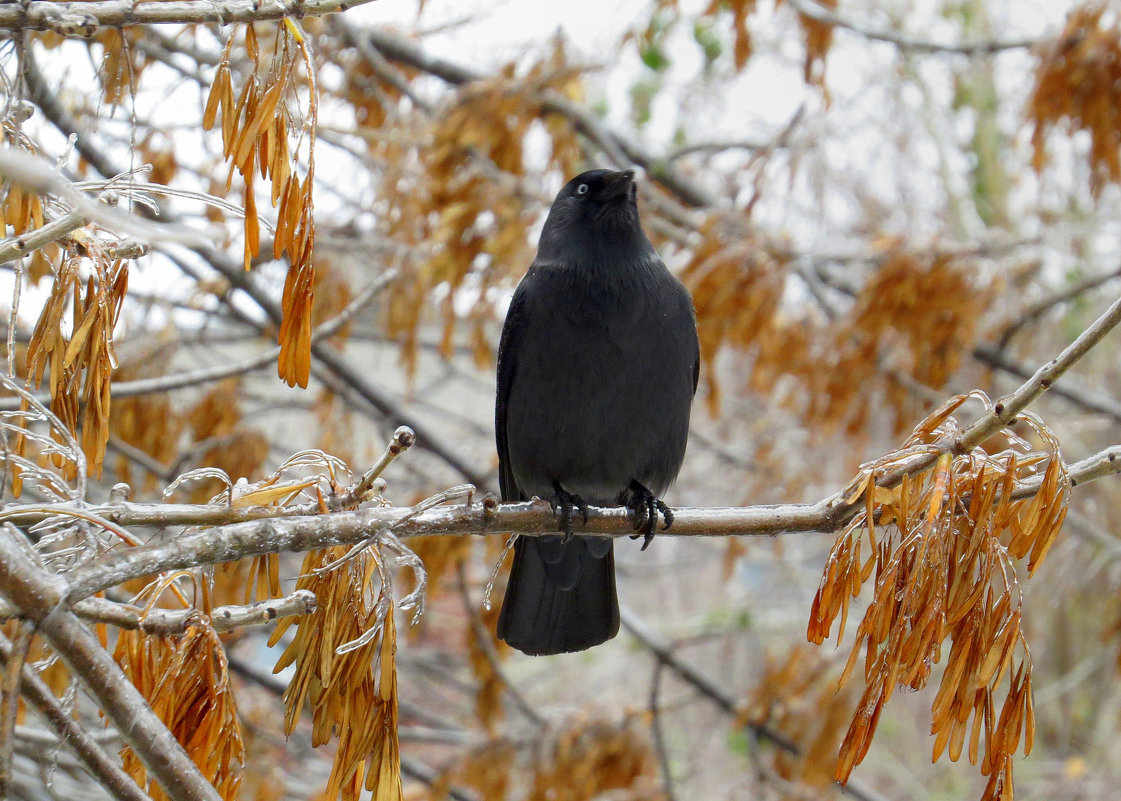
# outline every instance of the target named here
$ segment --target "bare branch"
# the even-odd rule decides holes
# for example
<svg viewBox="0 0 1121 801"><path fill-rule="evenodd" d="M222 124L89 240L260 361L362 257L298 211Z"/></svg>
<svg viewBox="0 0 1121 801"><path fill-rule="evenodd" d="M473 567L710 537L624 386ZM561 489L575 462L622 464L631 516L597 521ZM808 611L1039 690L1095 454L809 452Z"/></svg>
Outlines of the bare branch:
<svg viewBox="0 0 1121 801"><path fill-rule="evenodd" d="M406 426L400 426L395 432L390 442L380 458L361 479L351 492L341 500L340 507L344 508L359 503L364 500L374 487L376 481L388 466L399 456L411 447L415 441L415 433Z"/></svg>
<svg viewBox="0 0 1121 801"><path fill-rule="evenodd" d="M1064 384L1051 387L1052 394L1062 398L1082 409L1107 416L1121 423L1121 403L1106 394L1092 391L1084 387L1070 387ZM1003 371L1022 380L1030 379L1032 374L1031 370L1007 356L1003 350L987 344L975 346L972 356L990 367Z"/></svg>
<svg viewBox="0 0 1121 801"><path fill-rule="evenodd" d="M972 448L1014 420L1017 415L1044 392L1115 327L1121 322L1121 298L1117 298L1103 314L1088 327L1056 357L1038 369L1032 377L1012 393L997 401L992 410L965 432L961 444L964 449Z"/></svg>
<svg viewBox="0 0 1121 801"><path fill-rule="evenodd" d="M1047 390L1083 356L1121 322L1121 298L1118 298L1109 308L1056 357L1038 369L1031 378L1013 392L998 399L982 417L957 437L936 443L934 447L911 458L900 460L895 467L876 479L879 486L892 487L902 481L903 476L929 469L943 452L966 453L1003 428L1011 424L1024 409Z"/></svg>
<svg viewBox="0 0 1121 801"><path fill-rule="evenodd" d="M0 593L38 625L38 632L80 680L121 733L123 738L173 801L220 801L219 797L172 734L154 714L145 699L95 637L64 603L68 589L66 580L34 564L26 548L16 536L5 530L0 536Z"/></svg>
<svg viewBox="0 0 1121 801"><path fill-rule="evenodd" d="M33 628L28 621L20 621L5 666L2 683L2 698L0 698L0 798L8 798L12 787L13 773L12 766L14 730L17 718L21 671L24 667L33 634Z"/></svg>
<svg viewBox="0 0 1121 801"><path fill-rule="evenodd" d="M146 612L139 607L95 597L84 599L74 604L74 612L83 619L111 624L123 629L142 630L148 633L166 636L182 633L203 614L199 609L170 610L153 609ZM307 590L296 590L291 594L246 605L219 606L213 609L209 617L215 632L224 633L243 627L266 624L284 617L312 614L316 610L317 600L314 594Z"/></svg>
<svg viewBox="0 0 1121 801"><path fill-rule="evenodd" d="M962 43L944 43L915 39L889 31L875 29L854 22L812 0L790 0L790 5L799 13L813 20L850 31L870 40L890 43L905 51L932 54L957 54L971 56L991 55L1009 50L1031 48L1043 43L1047 39L986 40Z"/></svg>
<svg viewBox="0 0 1121 801"><path fill-rule="evenodd" d="M268 506L248 509L124 503L85 510L84 515L116 520L118 525L212 525L216 527L184 535L174 540L114 552L71 571L68 601L73 603L128 580L167 571L232 561L268 553L295 552L366 541L381 531L391 531L399 538L418 536L467 536L513 532L526 536L556 534L557 524L552 508L544 501L499 505L492 496L481 501L422 510L382 507L327 514L314 514L315 504L293 508L292 515ZM659 537L753 535L769 535L799 531L833 531L843 525L865 502L861 499L847 501L840 491L817 503L746 507L676 509L673 530L659 533ZM590 508L586 525L580 519L573 526L579 534L620 537L633 535L631 515L626 508ZM1121 445L1072 466L1072 475L1080 484L1121 471ZM29 523L75 509L71 505L20 506L0 513L6 520ZM906 461L911 471L924 471L925 454ZM880 483L888 487L902 480L903 471L895 471ZM11 616L13 608L0 606L0 616ZM223 517L241 521L221 524Z"/></svg>
<svg viewBox="0 0 1121 801"><path fill-rule="evenodd" d="M148 797L122 769L119 765L108 756L94 738L84 730L67 710L63 709L50 689L30 666L24 665L21 671L21 690L23 697L29 701L57 734L59 740L68 744L99 783L118 801L151 801ZM0 635L0 662L8 664L12 657L12 645Z"/></svg>
<svg viewBox="0 0 1121 801"><path fill-rule="evenodd" d="M1121 267L1107 273L1091 276L1050 296L1042 299L1021 312L1019 318L1007 327L998 338L997 348L1001 351L1006 350L1012 337L1027 325L1041 317L1054 307L1067 302L1086 292L1097 288L1108 282L1121 278Z"/></svg>
<svg viewBox="0 0 1121 801"><path fill-rule="evenodd" d="M51 163L45 159L14 148L0 148L0 176L30 192L57 196L73 210L63 220L76 213L84 220L92 221L112 231L127 232L136 237L156 242L201 243L215 239L215 231L200 230L176 223L157 223L109 206L92 198L63 177ZM0 5L0 17L6 9L13 7ZM14 244L18 248L21 237L17 237Z"/></svg>
<svg viewBox="0 0 1121 801"><path fill-rule="evenodd" d="M1082 485L1113 474L1121 473L1121 445L1116 445L1068 466L1067 471L1070 477L1072 487ZM1013 494L1013 498L1027 497L1037 491L1042 482L1042 476L1029 480L1017 491Z"/></svg>
<svg viewBox="0 0 1121 801"><path fill-rule="evenodd" d="M68 234L86 223L86 219L76 211L72 211L65 215L32 231L0 241L0 265L27 255L34 251L62 238Z"/></svg>
<svg viewBox="0 0 1121 801"><path fill-rule="evenodd" d="M137 25L168 24L217 23L223 24L260 22L288 17L318 16L339 12L367 3L372 0L172 0L168 2L140 4L127 0L96 0L92 2L70 3L34 0L25 4L0 6L0 29L52 31L63 36L89 38L105 27L124 27Z"/></svg>

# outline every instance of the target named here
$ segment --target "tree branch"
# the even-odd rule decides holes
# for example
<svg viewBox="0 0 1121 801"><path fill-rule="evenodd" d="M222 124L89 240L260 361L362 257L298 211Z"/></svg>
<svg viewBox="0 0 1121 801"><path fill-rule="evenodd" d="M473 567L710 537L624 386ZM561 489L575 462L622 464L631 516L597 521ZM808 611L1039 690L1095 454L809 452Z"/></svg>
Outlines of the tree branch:
<svg viewBox="0 0 1121 801"><path fill-rule="evenodd" d="M372 0L172 0L156 3L137 3L132 0L94 0L90 2L70 3L33 0L26 3L0 5L0 29L52 31L63 36L89 38L105 27L117 28L137 25L213 23L223 24L260 22L288 17L319 16L343 11L367 3Z"/></svg>
<svg viewBox="0 0 1121 801"><path fill-rule="evenodd" d="M32 231L0 241L0 265L25 256L38 249L65 236L86 223L85 217L76 211L72 211L65 215Z"/></svg>
<svg viewBox="0 0 1121 801"><path fill-rule="evenodd" d="M961 446L967 450L979 444L987 438L1012 422L1018 414L1050 387L1114 328L1121 322L1121 297L1109 306L1105 312L1088 327L1056 357L1038 369L1032 377L1012 393L998 400L991 411L967 430L962 438Z"/></svg>
<svg viewBox="0 0 1121 801"><path fill-rule="evenodd" d="M891 31L874 29L854 22L812 0L790 0L790 4L799 14L825 24L850 31L870 40L890 43L905 51L932 54L958 54L970 56L991 55L1009 50L1031 48L1043 43L1047 39L984 40L976 42L956 43L942 43L911 38Z"/></svg>
<svg viewBox="0 0 1121 801"><path fill-rule="evenodd" d="M1068 401L1078 407L1094 413L1105 415L1121 424L1121 403L1102 393L1097 393L1083 387L1075 388L1062 385L1056 385L1051 388L1051 393ZM998 347L987 344L982 344L975 347L972 354L975 359L992 368L1002 371L1023 381L1032 377L1031 371L1023 365L1010 358Z"/></svg>
<svg viewBox="0 0 1121 801"><path fill-rule="evenodd" d="M1121 278L1121 267L1107 273L1091 276L1048 297L1042 299L1021 312L1019 318L1008 326L997 339L998 343L996 347L1000 351L1006 350L1012 337L1027 325L1041 317L1054 307L1067 302L1086 292L1094 289L1113 280Z"/></svg>
<svg viewBox="0 0 1121 801"><path fill-rule="evenodd" d="M127 630L142 630L147 633L163 636L181 634L203 613L198 609L169 610L161 609L144 610L131 604L119 603L102 598L92 597L76 602L73 607L74 612L83 619L110 624ZM283 617L313 614L317 605L316 595L309 590L296 590L291 594L246 605L219 606L213 609L209 617L212 626L217 633L225 633L243 627L266 624Z"/></svg>
<svg viewBox="0 0 1121 801"><path fill-rule="evenodd" d="M283 510L270 507L238 508L122 503L84 509L83 518L95 521L100 518L121 526L211 525L215 527L183 535L170 541L116 551L69 571L71 604L126 581L167 571L232 561L268 553L295 552L366 541L380 531L392 532L398 539L419 536L470 536L514 532L527 536L555 535L558 521L546 501L499 505L491 495L481 501L419 510L409 507L381 507L318 515L316 503ZM753 535L769 535L799 531L835 531L865 505L862 497L848 502L840 491L817 503L742 507L676 509L673 528L658 537ZM589 507L587 522L574 521L574 529L581 534L622 537L634 534L629 509ZM1121 446L1115 446L1072 466L1071 479L1080 484L1121 471ZM26 525L76 510L72 504L15 506L0 512L0 519ZM906 461L909 473L925 470L926 453ZM881 479L880 486L892 486L904 476L902 468ZM0 618L16 613L13 607L0 605ZM957 450L957 443L947 443L944 450ZM1018 491L1031 494L1031 484Z"/></svg>
<svg viewBox="0 0 1121 801"><path fill-rule="evenodd" d="M21 670L21 693L36 709L57 734L59 741L67 743L100 785L119 801L150 801L148 795L144 793L121 767L107 755L95 739L80 726L70 713L61 706L51 690L30 666L24 665ZM9 664L13 654L13 648L6 638L0 636L0 663Z"/></svg>
<svg viewBox="0 0 1121 801"><path fill-rule="evenodd" d="M943 452L966 453L1003 428L1011 424L1024 409L1047 390L1083 356L1121 322L1121 297L1113 304L1058 355L1037 370L1032 377L1013 392L998 399L983 416L958 436L934 443L934 447L910 458L901 460L892 468L876 478L878 486L891 487L902 481L903 476L929 469Z"/></svg>
<svg viewBox="0 0 1121 801"><path fill-rule="evenodd" d="M0 798L7 799L12 788L13 776L12 762L14 741L14 735L20 696L20 677L25 664L33 634L33 626L27 621L19 621L15 636L11 643L3 675L0 703Z"/></svg>
<svg viewBox="0 0 1121 801"><path fill-rule="evenodd" d="M38 632L80 680L121 733L125 741L173 801L222 801L171 733L155 715L145 699L95 637L65 604L68 588L66 580L34 564L25 543L6 528L0 534L0 594L38 625Z"/></svg>

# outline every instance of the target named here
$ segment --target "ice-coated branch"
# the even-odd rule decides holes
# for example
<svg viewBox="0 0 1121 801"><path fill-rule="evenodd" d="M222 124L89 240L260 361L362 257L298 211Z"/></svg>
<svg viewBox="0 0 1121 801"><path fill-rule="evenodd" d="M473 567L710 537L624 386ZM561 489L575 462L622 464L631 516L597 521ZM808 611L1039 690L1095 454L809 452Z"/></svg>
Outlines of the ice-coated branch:
<svg viewBox="0 0 1121 801"><path fill-rule="evenodd" d="M8 799L13 783L13 760L14 732L17 719L20 691L20 676L26 660L33 633L32 625L26 621L20 621L10 647L0 687L0 745L0 797Z"/></svg>
<svg viewBox="0 0 1121 801"><path fill-rule="evenodd" d="M86 223L85 217L76 211L72 211L30 232L0 241L0 264L4 264L27 255L34 251L62 238Z"/></svg>
<svg viewBox="0 0 1121 801"><path fill-rule="evenodd" d="M174 0L156 3L137 3L132 0L96 0L78 3L52 2L48 0L34 0L26 3L0 5L0 29L52 31L63 36L89 38L105 27L124 27L137 25L211 23L227 24L260 22L288 17L318 16L344 11L372 0Z"/></svg>
<svg viewBox="0 0 1121 801"><path fill-rule="evenodd" d="M170 610L157 608L145 612L137 606L94 597L84 599L74 604L73 610L81 618L96 622L108 623L124 629L141 630L149 634L166 635L181 634L204 613L195 609ZM267 624L283 617L307 615L315 611L317 603L315 594L307 590L297 590L289 595L245 605L220 606L213 609L209 617L212 627L220 634L244 627Z"/></svg>
<svg viewBox="0 0 1121 801"><path fill-rule="evenodd" d="M0 594L26 617L37 623L36 633L44 639L85 687L120 732L125 741L173 801L220 801L220 797L172 734L152 711L146 700L92 633L64 603L69 589L65 578L49 572L33 562L26 545L5 527L0 533Z"/></svg>
<svg viewBox="0 0 1121 801"><path fill-rule="evenodd" d="M1066 400L1079 408L1098 414L1106 415L1121 424L1121 402L1103 392L1096 392L1084 386L1072 386L1064 384L1051 387L1051 393ZM1023 381L1031 378L1033 374L1031 370L1010 357L1006 351L996 346L981 344L974 348L973 357L985 365L1007 373Z"/></svg>
<svg viewBox="0 0 1121 801"><path fill-rule="evenodd" d="M471 536L515 532L526 537L556 534L557 522L550 505L543 501L500 504L491 495L480 501L417 510L411 507L379 507L320 515L314 502L293 508L196 506L181 504L137 504L125 502L83 509L85 519L103 518L119 526L213 526L169 541L116 551L70 571L68 599L72 604L128 580L168 571L232 561L268 553L295 552L365 542L382 530L402 539L415 536ZM660 537L770 535L800 531L836 531L864 506L863 498L847 500L840 491L816 503L739 507L677 508L672 530L658 533ZM628 509L589 507L588 519L573 521L576 533L623 537L634 533ZM1121 471L1121 446L1114 446L1069 467L1072 481L1079 485ZM1 513L5 520L26 526L74 509L71 504L13 507ZM913 471L925 470L919 457L908 460ZM15 609L0 603L0 617L10 617ZM1033 491L1030 483L1019 489L1017 497Z"/></svg>
<svg viewBox="0 0 1121 801"><path fill-rule="evenodd" d="M53 729L61 742L67 743L100 785L119 801L150 801L148 797L122 769L119 764L108 756L93 736L86 732L68 711L64 709L48 686L30 666L23 664L20 674L20 690L22 697L30 703ZM7 665L13 654L12 644L0 635L0 664Z"/></svg>
<svg viewBox="0 0 1121 801"><path fill-rule="evenodd" d="M1015 420L1017 416L1041 395L1121 322L1121 298L1117 298L1103 313L1057 356L1039 368L1030 378L1014 391L998 399L986 413L957 437L937 442L934 448L898 462L895 466L877 478L877 485L891 487L899 483L905 475L924 471L934 464L942 452L967 453Z"/></svg>
<svg viewBox="0 0 1121 801"><path fill-rule="evenodd" d="M176 223L158 223L100 202L69 181L45 158L14 148L0 148L0 177L31 193L56 196L69 207L70 211L62 220L70 221L75 214L83 221L94 222L109 230L128 233L140 239L162 243L175 242L189 244L213 241L216 230L200 230ZM5 243L9 252L14 252L6 261L21 254L20 240L32 235L28 234ZM17 10L23 6L0 5L0 18L10 9ZM53 230L47 233L55 240L65 233L56 235ZM79 223L72 226L70 230L78 227Z"/></svg>
<svg viewBox="0 0 1121 801"><path fill-rule="evenodd" d="M344 508L367 499L367 495L374 489L376 481L391 463L414 444L416 436L412 429L406 426L402 426L397 428L390 442L380 458L363 476L351 492L341 500L340 507Z"/></svg>

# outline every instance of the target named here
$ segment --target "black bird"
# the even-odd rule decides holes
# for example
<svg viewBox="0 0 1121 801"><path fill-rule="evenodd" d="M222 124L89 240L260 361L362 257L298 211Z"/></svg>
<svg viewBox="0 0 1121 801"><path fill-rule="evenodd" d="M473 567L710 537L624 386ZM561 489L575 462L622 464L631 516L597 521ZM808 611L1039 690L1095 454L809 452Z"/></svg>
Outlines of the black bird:
<svg viewBox="0 0 1121 801"><path fill-rule="evenodd" d="M620 624L611 538L572 536L572 509L584 511L588 505L626 505L633 510L635 531L650 540L661 512L668 529L673 514L659 498L676 477L685 453L691 404L698 378L699 350L693 304L687 289L668 271L639 225L633 171L593 170L573 178L557 195L544 225L535 260L515 291L501 335L497 373L496 434L502 499L506 502L545 498L560 512L563 535L519 538L498 625L498 637L524 653L538 655L583 650L616 636Z"/></svg>

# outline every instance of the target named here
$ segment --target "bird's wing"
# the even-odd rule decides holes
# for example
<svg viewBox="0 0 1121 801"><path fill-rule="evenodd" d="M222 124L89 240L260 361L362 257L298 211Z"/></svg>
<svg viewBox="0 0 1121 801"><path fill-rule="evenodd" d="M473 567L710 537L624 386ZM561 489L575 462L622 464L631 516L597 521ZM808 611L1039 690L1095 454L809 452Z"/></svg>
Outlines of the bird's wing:
<svg viewBox="0 0 1121 801"><path fill-rule="evenodd" d="M693 395L695 396L699 381L700 361L700 350L699 335L697 327L696 315L691 296L686 292L688 306L692 323L693 357Z"/></svg>
<svg viewBox="0 0 1121 801"><path fill-rule="evenodd" d="M693 395L695 396L699 381L700 362L699 351L699 344L694 356L693 371Z"/></svg>
<svg viewBox="0 0 1121 801"><path fill-rule="evenodd" d="M516 370L520 337L525 321L525 283L524 279L515 292L510 304L502 331L498 353L495 422L496 440L499 462L499 477L501 497L505 502L523 500L521 493L515 482L509 456L509 448L506 428L507 406Z"/></svg>

